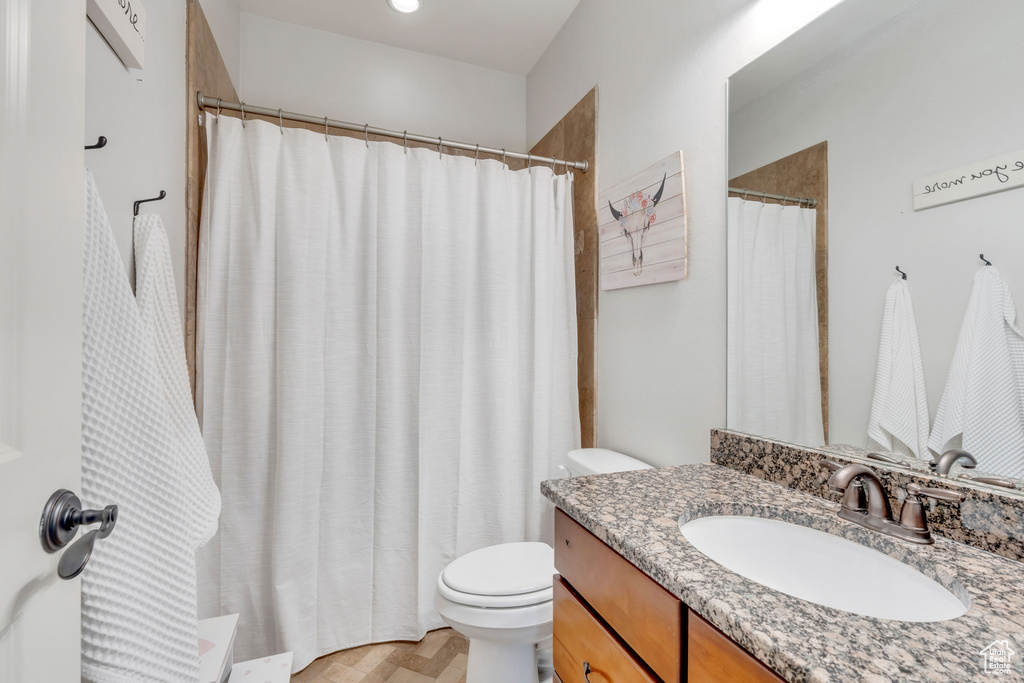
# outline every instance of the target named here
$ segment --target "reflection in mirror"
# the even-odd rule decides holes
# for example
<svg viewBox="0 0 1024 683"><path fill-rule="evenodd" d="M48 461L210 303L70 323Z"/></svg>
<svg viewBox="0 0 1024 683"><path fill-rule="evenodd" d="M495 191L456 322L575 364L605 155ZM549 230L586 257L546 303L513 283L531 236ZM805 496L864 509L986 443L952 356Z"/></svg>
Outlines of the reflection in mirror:
<svg viewBox="0 0 1024 683"><path fill-rule="evenodd" d="M1015 325L1014 295L1024 302L1024 189L1012 175L1024 172L1024 43L1017 34L1024 23L1024 2L1003 0L966 3L955 0L846 0L729 79L728 370L728 428L812 447L825 447L878 465L930 471L941 463L940 474L998 487L1024 484L1024 337ZM915 210L914 180L1015 153L1022 157L1020 171L1011 163L990 173L1000 177L992 192ZM965 458L939 458L953 448L972 452L976 467Z"/></svg>

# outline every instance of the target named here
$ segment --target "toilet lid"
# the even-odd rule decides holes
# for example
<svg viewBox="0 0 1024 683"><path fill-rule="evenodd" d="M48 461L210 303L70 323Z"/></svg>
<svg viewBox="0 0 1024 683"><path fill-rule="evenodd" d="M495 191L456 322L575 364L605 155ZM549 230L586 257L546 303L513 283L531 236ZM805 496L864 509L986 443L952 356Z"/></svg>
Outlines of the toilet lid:
<svg viewBox="0 0 1024 683"><path fill-rule="evenodd" d="M533 542L520 542L490 546L469 553L455 560L442 572L441 579L449 588L462 593L489 596L521 595L551 588L555 571L553 549L545 543Z"/></svg>

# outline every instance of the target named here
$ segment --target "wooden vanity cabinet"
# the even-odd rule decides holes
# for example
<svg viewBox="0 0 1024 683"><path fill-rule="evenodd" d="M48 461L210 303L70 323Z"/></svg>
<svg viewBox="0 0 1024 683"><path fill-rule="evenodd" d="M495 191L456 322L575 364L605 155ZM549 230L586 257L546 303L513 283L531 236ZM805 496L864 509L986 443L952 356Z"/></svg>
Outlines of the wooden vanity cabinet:
<svg viewBox="0 0 1024 683"><path fill-rule="evenodd" d="M772 683L783 680L698 615L689 611L681 601L560 510L555 511L555 565L559 572L554 585L554 668L559 678L567 683L583 683L586 663L590 667L589 683L681 683L688 680L703 683L729 682Z"/></svg>

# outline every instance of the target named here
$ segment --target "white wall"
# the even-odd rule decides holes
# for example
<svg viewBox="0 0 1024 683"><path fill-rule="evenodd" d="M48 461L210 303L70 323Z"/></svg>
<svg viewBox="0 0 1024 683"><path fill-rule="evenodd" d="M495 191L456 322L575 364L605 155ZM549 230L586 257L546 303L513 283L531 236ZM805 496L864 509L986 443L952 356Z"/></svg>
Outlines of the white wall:
<svg viewBox="0 0 1024 683"><path fill-rule="evenodd" d="M658 465L708 460L710 429L725 425L726 277L725 269L726 171L725 146L725 81L729 75L831 6L836 0L811 0L795 4L788 0L735 0L710 3L703 0L646 0L629 4L610 0L583 0L527 79L527 144L532 145L596 83L599 87L598 143L599 189L607 188L680 149L684 151L685 183L689 207L689 280L600 293L598 323L598 444L621 450Z"/></svg>
<svg viewBox="0 0 1024 683"><path fill-rule="evenodd" d="M1024 88L1024 45L1018 38L1024 22L1024 5L1017 0L988 0L966 3L950 0L930 0L902 20L875 33L853 57L844 53L826 60L735 112L730 121L730 175L743 173L827 138L829 147L829 216L830 440L864 446L873 389L884 297L898 263L908 273L920 338L930 409L935 416L981 251L995 263L1020 303L1024 301L1024 188L915 212L912 205L913 179L1024 148Z"/></svg>
<svg viewBox="0 0 1024 683"><path fill-rule="evenodd" d="M243 13L241 28L241 86L238 93L244 101L258 105L401 130L501 148L525 149L525 77L519 76Z"/></svg>
<svg viewBox="0 0 1024 683"><path fill-rule="evenodd" d="M132 253L132 203L138 199L154 197L163 189L167 192L166 200L143 205L142 211L160 213L168 233L180 306L183 313L186 183L185 138L185 37L186 5L183 0L172 2L149 2L147 6L145 70L127 70L91 23L87 26L86 47L86 95L85 128L86 140L93 143L100 134L109 138L106 148L86 152L86 164L93 172L127 269L134 283L134 261Z"/></svg>
<svg viewBox="0 0 1024 683"><path fill-rule="evenodd" d="M220 52L233 85L237 92L240 82L240 31L241 13L238 0L202 0L200 3Z"/></svg>

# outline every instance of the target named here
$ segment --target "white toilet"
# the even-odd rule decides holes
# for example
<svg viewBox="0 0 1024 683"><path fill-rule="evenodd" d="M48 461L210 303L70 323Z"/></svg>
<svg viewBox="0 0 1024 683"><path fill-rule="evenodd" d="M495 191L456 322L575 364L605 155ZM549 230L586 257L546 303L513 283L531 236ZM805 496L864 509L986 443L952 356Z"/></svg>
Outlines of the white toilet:
<svg viewBox="0 0 1024 683"><path fill-rule="evenodd" d="M434 601L435 607L445 622L471 640L466 683L545 683L552 679L551 642L553 619L552 599L554 566L554 550L543 542L516 542L486 547L469 553L453 561L439 574ZM651 466L628 456L604 448L575 449L568 454L566 469L569 477L645 469Z"/></svg>

